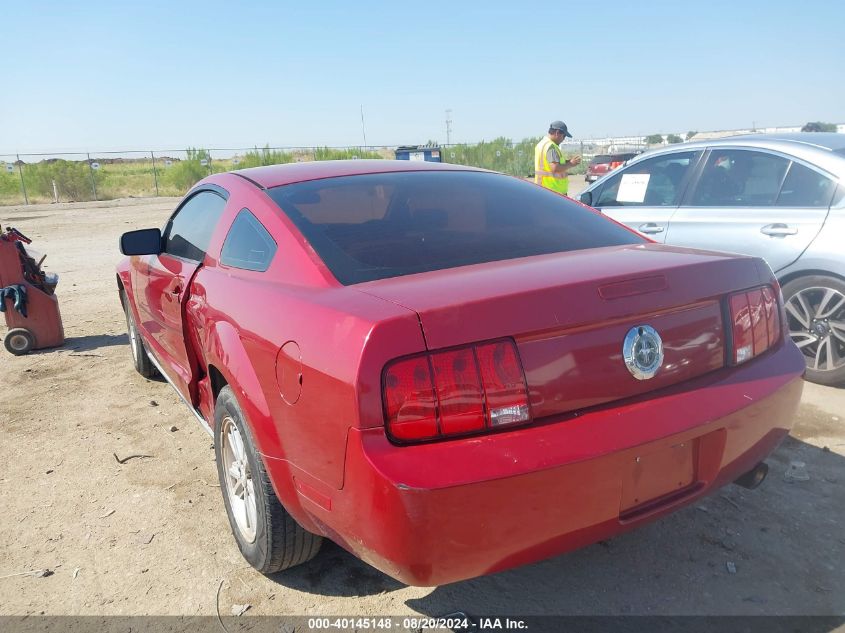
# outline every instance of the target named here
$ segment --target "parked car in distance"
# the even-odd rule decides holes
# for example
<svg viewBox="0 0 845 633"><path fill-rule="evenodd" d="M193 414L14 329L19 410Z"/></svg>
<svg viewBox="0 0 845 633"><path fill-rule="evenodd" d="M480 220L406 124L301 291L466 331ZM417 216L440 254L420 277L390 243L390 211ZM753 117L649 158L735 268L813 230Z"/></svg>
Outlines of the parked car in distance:
<svg viewBox="0 0 845 633"><path fill-rule="evenodd" d="M585 177L585 181L590 183L595 181L625 164L629 160L636 156L641 152L626 152L628 153L604 154L600 154L593 157L588 164Z"/></svg>
<svg viewBox="0 0 845 633"><path fill-rule="evenodd" d="M400 582L430 586L486 574L546 558L642 525L735 481L753 487L766 476L763 461L789 431L802 392L803 357L786 335L775 279L762 259L659 245L563 196L512 177L461 166L420 162L362 160L282 165L211 175L192 189L163 227L123 234L117 276L135 368L147 378L161 371L214 440L219 482L232 531L243 556L257 569L268 574L308 561L326 536Z"/></svg>
<svg viewBox="0 0 845 633"><path fill-rule="evenodd" d="M618 172L584 190L579 199L660 243L743 253L764 258L773 269L783 290L790 335L806 357L808 380L827 385L845 385L845 169L845 134L806 133L778 135L750 135L676 145L641 155Z"/></svg>

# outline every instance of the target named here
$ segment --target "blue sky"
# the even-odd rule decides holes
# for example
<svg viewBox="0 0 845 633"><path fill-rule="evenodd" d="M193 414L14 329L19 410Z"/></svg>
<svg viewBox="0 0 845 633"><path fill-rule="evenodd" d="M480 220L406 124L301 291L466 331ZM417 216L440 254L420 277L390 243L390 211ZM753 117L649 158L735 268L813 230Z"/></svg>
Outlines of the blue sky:
<svg viewBox="0 0 845 633"><path fill-rule="evenodd" d="M549 3L429 1L423 2L157 2L52 2L0 0L0 152L204 147L339 145L362 144L360 108L363 104L368 143L382 145L445 141L445 109L452 109L453 142L543 134L550 120L562 118L577 137L803 124L810 119L845 123L845 3L835 0L816 2L737 0Z"/></svg>

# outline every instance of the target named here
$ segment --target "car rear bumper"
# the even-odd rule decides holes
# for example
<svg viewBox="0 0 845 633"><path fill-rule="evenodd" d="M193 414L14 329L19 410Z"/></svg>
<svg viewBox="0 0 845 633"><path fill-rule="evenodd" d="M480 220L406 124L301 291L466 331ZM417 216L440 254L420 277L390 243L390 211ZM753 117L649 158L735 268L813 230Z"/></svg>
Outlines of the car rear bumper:
<svg viewBox="0 0 845 633"><path fill-rule="evenodd" d="M407 584L431 586L491 573L550 557L618 534L672 511L738 478L768 456L788 433L802 393L803 356L790 342L745 367L721 371L622 405L601 407L564 420L538 422L535 427L473 438L406 447L392 446L381 429L351 430L348 440L344 489L332 501L329 508L306 502L302 505L321 531L372 565Z"/></svg>

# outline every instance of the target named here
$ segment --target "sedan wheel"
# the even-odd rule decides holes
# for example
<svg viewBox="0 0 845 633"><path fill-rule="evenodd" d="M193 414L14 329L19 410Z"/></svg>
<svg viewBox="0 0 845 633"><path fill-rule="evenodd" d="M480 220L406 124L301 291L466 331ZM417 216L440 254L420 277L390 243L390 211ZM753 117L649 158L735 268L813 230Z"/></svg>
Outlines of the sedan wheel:
<svg viewBox="0 0 845 633"><path fill-rule="evenodd" d="M258 452L250 428L230 387L225 385L217 396L214 417L214 441L218 475L225 506L234 537L242 554L251 565L263 573L274 573L308 561L319 552L322 538L300 526L286 510L277 498L262 457ZM291 485L285 481L281 485Z"/></svg>
<svg viewBox="0 0 845 633"><path fill-rule="evenodd" d="M255 486L252 473L246 453L243 439L238 428L230 416L225 416L221 427L223 471L225 475L226 489L235 522L242 536L247 543L253 543L256 537L257 511Z"/></svg>
<svg viewBox="0 0 845 633"><path fill-rule="evenodd" d="M805 356L807 364L807 378L811 381L829 385L842 383L845 379L845 283L834 278L822 277L798 278L784 286L785 305L788 321L790 336Z"/></svg>
<svg viewBox="0 0 845 633"><path fill-rule="evenodd" d="M141 375L147 378L152 378L158 376L158 371L151 361L145 348L136 324L130 303L125 291L122 291L122 301L124 308L131 353L134 367Z"/></svg>
<svg viewBox="0 0 845 633"><path fill-rule="evenodd" d="M137 364L139 360L141 352L140 345L139 335L130 311L127 311L127 326L130 343L130 348L133 360Z"/></svg>

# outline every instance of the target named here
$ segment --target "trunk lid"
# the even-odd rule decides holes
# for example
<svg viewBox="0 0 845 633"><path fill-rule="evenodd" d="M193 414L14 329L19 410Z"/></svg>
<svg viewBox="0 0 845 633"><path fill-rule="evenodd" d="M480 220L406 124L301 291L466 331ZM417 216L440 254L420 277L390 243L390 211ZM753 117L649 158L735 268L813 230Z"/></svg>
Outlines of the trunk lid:
<svg viewBox="0 0 845 633"><path fill-rule="evenodd" d="M562 253L495 262L357 284L355 288L417 312L429 351L508 336L516 340L528 384L533 417L539 419L667 387L725 366L725 333L722 314L722 298L728 293L769 282L764 267L754 258L652 244L641 244ZM665 357L661 368L651 380L637 380L628 370L623 359L623 341L631 327L651 325L662 338Z"/></svg>

